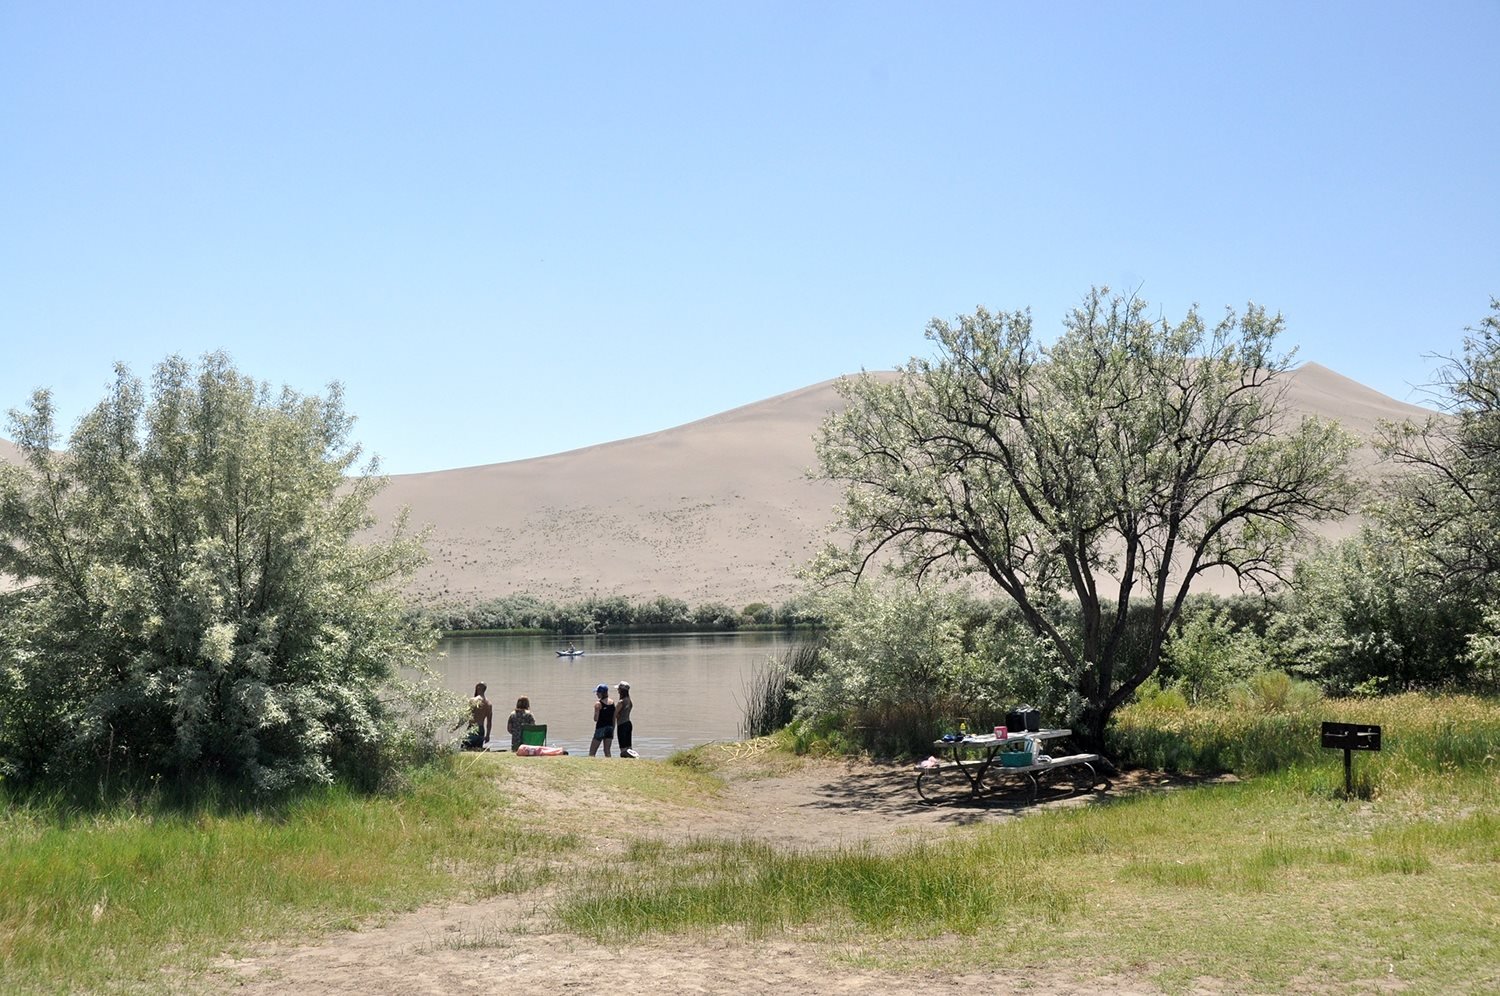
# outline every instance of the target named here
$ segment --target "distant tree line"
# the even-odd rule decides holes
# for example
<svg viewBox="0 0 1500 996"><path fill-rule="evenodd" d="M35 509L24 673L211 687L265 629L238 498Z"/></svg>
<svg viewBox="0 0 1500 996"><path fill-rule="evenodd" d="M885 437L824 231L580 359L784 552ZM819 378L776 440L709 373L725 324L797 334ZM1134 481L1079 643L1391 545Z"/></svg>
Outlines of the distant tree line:
<svg viewBox="0 0 1500 996"><path fill-rule="evenodd" d="M661 595L653 599L633 600L623 596L591 596L571 601L555 601L518 593L469 605L421 610L425 621L446 632L507 631L543 632L569 636L613 632L685 632L730 631L750 627L817 627L822 621L812 598L791 599L775 607L765 602L754 602L737 609L721 601L709 601L693 606L681 599Z"/></svg>

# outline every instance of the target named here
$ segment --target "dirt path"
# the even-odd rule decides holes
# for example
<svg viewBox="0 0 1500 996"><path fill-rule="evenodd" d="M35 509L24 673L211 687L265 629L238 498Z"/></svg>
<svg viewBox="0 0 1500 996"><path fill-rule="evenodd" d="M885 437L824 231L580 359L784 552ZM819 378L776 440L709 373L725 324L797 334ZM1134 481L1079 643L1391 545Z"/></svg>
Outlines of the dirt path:
<svg viewBox="0 0 1500 996"><path fill-rule="evenodd" d="M966 994L1016 991L1066 994L1149 993L1158 991L1141 981L1115 977L1042 975L1022 969L1003 977L938 975L919 971L898 976L860 966L850 952L784 938L759 940L729 936L654 939L624 947L607 947L554 929L548 914L555 892L547 891L427 908L297 946L274 946L220 965L219 983L246 993L366 994L454 994L467 992L592 993L632 996L660 993L724 993L796 996L831 993L899 993ZM507 770L507 789L559 825L589 827L583 848L568 860L599 868L633 839L650 838L670 842L698 838L765 841L781 847L811 849L858 845L886 848L997 821L1017 819L1040 808L1090 804L1086 796L1030 807L998 800L988 805L926 806L915 799L912 768L837 761L736 764L732 760L720 771L725 783L710 807L658 804L621 810L586 787L558 792L539 764L520 764ZM1115 794L1150 789L1149 781L1138 776L1117 779Z"/></svg>

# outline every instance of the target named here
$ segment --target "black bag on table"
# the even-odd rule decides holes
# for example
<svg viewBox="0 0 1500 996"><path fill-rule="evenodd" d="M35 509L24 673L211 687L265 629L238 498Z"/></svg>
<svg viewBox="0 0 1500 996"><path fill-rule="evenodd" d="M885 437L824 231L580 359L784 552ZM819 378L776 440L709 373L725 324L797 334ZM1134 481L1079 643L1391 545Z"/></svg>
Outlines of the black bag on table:
<svg viewBox="0 0 1500 996"><path fill-rule="evenodd" d="M1007 714L1006 721L1007 728L1019 732L1039 732L1041 715L1039 710L1029 705L1023 705L1010 710Z"/></svg>

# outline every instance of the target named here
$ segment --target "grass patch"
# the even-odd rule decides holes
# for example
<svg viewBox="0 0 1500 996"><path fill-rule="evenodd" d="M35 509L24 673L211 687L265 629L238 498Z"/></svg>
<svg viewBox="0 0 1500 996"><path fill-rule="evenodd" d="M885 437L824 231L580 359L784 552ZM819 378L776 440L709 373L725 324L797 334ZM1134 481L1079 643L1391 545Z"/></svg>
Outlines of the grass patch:
<svg viewBox="0 0 1500 996"><path fill-rule="evenodd" d="M718 774L732 767L738 777L751 779L777 776L794 771L806 765L805 751L800 750L796 734L791 729L782 729L773 734L737 742L717 742L681 751L671 756L667 763L676 768L683 768L703 774Z"/></svg>
<svg viewBox="0 0 1500 996"><path fill-rule="evenodd" d="M972 935L1007 911L1055 921L1077 907L1081 897L1044 880L1039 868L1031 868L1023 890L1011 889L993 876L974 876L971 851L959 846L937 845L893 857L855 849L823 855L778 852L762 844L702 842L673 850L631 855L648 869L652 882L644 887L616 879L563 905L559 915L563 923L577 933L615 943L648 932L703 933L729 926L758 937L817 924L824 930L931 937L949 933Z"/></svg>
<svg viewBox="0 0 1500 996"><path fill-rule="evenodd" d="M1171 993L1206 988L1262 992L1409 988L1414 991L1493 992L1500 984L1500 783L1492 749L1500 713L1494 703L1457 698L1402 701L1351 704L1331 717L1380 722L1390 731L1377 773L1375 799L1343 799L1341 754L1318 750L1317 726L1311 726L1312 752L1256 766L1273 772L1253 779L1041 812L891 854L852 849L802 854L742 842L643 843L626 851L629 873L572 889L557 913L568 929L613 944L652 934L787 936L829 942L852 964L897 972L1012 972L1019 964L1065 976L1085 957L1091 974L1149 980ZM1280 744L1280 725L1235 717L1240 729L1260 729L1260 744ZM715 754L699 752L679 763L712 769Z"/></svg>
<svg viewBox="0 0 1500 996"><path fill-rule="evenodd" d="M1358 755L1357 762L1401 779L1478 768L1500 771L1500 707L1495 700L1475 696L1410 693L1386 698L1323 700L1297 710L1269 712L1224 707L1162 708L1139 704L1123 708L1116 715L1109 737L1112 753L1124 762L1162 771L1233 771L1243 775L1263 774L1303 765L1320 765L1342 755L1319 746L1322 721L1372 723L1382 726L1382 752Z"/></svg>
<svg viewBox="0 0 1500 996"><path fill-rule="evenodd" d="M673 848L656 842L629 850L630 873L573 893L558 912L568 929L613 944L648 934L792 935L834 943L864 964L893 971L935 970L946 973L1005 971L1021 964L1068 972L1082 951L1103 971L1145 975L1169 992L1192 990L1203 978L1255 992L1400 983L1443 992L1493 991L1500 983L1500 829L1500 794L1490 778L1470 777L1433 787L1429 812L1394 811L1304 793L1292 778L1202 787L1077 809L1048 812L890 855L850 849L827 853L786 853L760 845L699 841Z"/></svg>
<svg viewBox="0 0 1500 996"><path fill-rule="evenodd" d="M366 796L335 788L311 792L267 810L205 805L195 809L146 804L86 813L37 801L0 810L0 992L90 992L161 987L164 966L200 973L229 944L352 926L369 916L407 909L434 898L468 893L477 897L533 887L542 873L514 858L574 846L576 838L522 834L506 818L507 801L497 790L493 767L463 756L419 774L399 796Z"/></svg>

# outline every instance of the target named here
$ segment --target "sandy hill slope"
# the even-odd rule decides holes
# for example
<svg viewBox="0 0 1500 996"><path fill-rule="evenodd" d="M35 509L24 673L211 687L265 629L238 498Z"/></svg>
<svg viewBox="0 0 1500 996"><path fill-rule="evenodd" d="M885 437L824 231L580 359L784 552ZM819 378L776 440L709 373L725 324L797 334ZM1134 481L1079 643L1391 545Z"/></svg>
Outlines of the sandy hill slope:
<svg viewBox="0 0 1500 996"><path fill-rule="evenodd" d="M431 560L416 581L415 593L424 599L464 601L521 592L562 599L592 594L639 596L672 595L694 604L719 599L739 608L752 601L780 602L796 590L794 571L815 549L840 497L836 486L806 477L814 462L812 433L838 401L830 381L657 433L535 459L422 474L394 476L376 504L382 519L407 504L414 523L431 524Z"/></svg>
<svg viewBox="0 0 1500 996"><path fill-rule="evenodd" d="M796 592L795 570L818 548L840 498L837 487L805 476L815 461L812 437L822 418L840 402L830 381L657 433L536 459L423 474L393 476L377 507L383 517L408 504L414 522L432 524L431 559L413 588L423 600L462 602L518 592L565 599L591 594L670 595L695 603L718 599L738 608L754 600L777 603ZM1373 438L1379 421L1426 417L1426 410L1391 399L1311 362L1287 377L1287 410L1337 419L1365 441ZM1355 459L1361 474L1376 475L1375 452L1366 444Z"/></svg>
<svg viewBox="0 0 1500 996"><path fill-rule="evenodd" d="M410 507L412 523L430 525L430 561L412 584L412 594L425 603L468 603L518 592L566 600L588 595L675 596L695 604L716 599L739 608L752 601L780 602L797 592L796 570L821 544L840 498L836 486L806 476L815 461L812 438L823 417L839 403L832 380L656 433L534 459L428 473L392 476L374 511L387 522L401 505ZM1337 419L1362 439L1373 439L1379 421L1427 417L1429 411L1391 399L1311 362L1285 378L1287 411ZM1367 444L1356 457L1358 472L1371 479L1382 472ZM0 459L15 459L14 446L0 439ZM1330 536L1348 532L1348 523L1325 530Z"/></svg>

